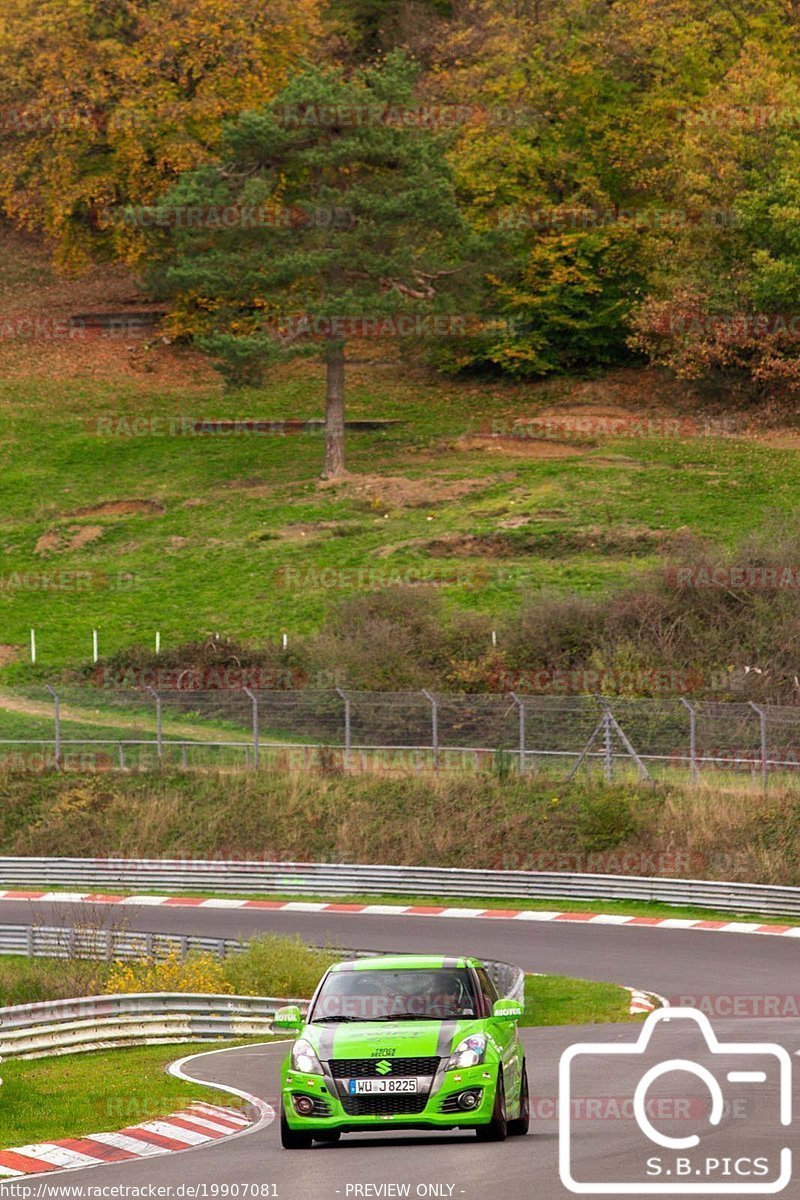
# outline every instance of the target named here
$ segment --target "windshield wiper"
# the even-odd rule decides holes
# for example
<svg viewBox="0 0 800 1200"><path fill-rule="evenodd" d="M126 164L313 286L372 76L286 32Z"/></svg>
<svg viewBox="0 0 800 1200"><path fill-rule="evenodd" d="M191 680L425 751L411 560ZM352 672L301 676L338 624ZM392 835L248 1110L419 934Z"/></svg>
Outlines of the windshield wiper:
<svg viewBox="0 0 800 1200"><path fill-rule="evenodd" d="M330 1015L311 1019L310 1023L336 1023L359 1022L363 1019L357 1017L346 1015Z"/></svg>
<svg viewBox="0 0 800 1200"><path fill-rule="evenodd" d="M422 1021L439 1020L446 1019L439 1016L434 1016L427 1014L405 1013L401 1013L392 1016L371 1018L375 1021L385 1022L400 1021L417 1020Z"/></svg>

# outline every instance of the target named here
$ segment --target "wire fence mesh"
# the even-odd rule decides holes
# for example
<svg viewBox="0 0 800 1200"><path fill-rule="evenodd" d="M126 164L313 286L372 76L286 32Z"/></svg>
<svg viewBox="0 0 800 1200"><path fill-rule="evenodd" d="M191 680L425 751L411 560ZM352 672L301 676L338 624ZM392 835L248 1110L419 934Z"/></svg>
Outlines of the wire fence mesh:
<svg viewBox="0 0 800 1200"><path fill-rule="evenodd" d="M721 702L593 696L490 695L419 692L366 692L343 689L272 690L244 688L206 691L38 686L0 692L0 770L148 770L160 767L234 770L267 767L361 771L479 770L506 776L513 772L565 778L600 772L608 779L630 775L652 781L682 777L697 780L713 771L763 787L777 777L792 779L800 765L800 708Z"/></svg>

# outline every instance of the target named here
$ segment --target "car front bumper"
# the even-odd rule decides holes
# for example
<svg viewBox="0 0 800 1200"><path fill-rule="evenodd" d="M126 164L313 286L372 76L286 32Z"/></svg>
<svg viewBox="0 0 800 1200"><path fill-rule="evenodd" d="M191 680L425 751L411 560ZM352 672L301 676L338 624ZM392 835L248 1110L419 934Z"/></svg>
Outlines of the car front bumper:
<svg viewBox="0 0 800 1200"><path fill-rule="evenodd" d="M498 1073L498 1065L486 1064L444 1073L433 1078L424 1105L416 1104L413 1112L403 1111L405 1097L414 1093L398 1093L398 1111L391 1111L391 1093L380 1106L390 1110L379 1113L353 1113L349 1095L327 1071L324 1075L303 1074L294 1070L286 1071L281 1097L289 1128L310 1132L349 1132L392 1128L433 1129L474 1128L488 1123L493 1115ZM465 1092L479 1092L478 1104L470 1109L463 1109L457 1099ZM302 1096L310 1098L315 1111L308 1116L297 1112L296 1099ZM424 1093L418 1093L421 1102Z"/></svg>

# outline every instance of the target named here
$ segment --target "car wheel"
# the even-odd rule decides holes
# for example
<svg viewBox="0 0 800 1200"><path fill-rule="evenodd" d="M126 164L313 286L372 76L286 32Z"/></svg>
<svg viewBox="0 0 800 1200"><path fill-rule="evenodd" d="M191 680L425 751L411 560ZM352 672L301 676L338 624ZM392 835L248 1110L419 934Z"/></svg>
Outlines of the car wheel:
<svg viewBox="0 0 800 1200"><path fill-rule="evenodd" d="M282 1147L286 1149L309 1149L312 1145L312 1135L306 1132L292 1129L289 1125L286 1116L285 1110L282 1105L281 1110L280 1132Z"/></svg>
<svg viewBox="0 0 800 1200"><path fill-rule="evenodd" d="M491 1120L487 1124L476 1127L476 1136L479 1141L492 1142L504 1141L508 1133L508 1123L506 1117L504 1085L502 1071L498 1075L494 1106Z"/></svg>
<svg viewBox="0 0 800 1200"><path fill-rule="evenodd" d="M324 1131L316 1132L312 1135L315 1142L332 1144L340 1141L341 1136L341 1132L337 1130L333 1130L329 1132Z"/></svg>
<svg viewBox="0 0 800 1200"><path fill-rule="evenodd" d="M519 1116L508 1122L508 1134L514 1136L524 1136L529 1132L530 1118L529 1088L525 1063L523 1061L520 1088L520 1103Z"/></svg>

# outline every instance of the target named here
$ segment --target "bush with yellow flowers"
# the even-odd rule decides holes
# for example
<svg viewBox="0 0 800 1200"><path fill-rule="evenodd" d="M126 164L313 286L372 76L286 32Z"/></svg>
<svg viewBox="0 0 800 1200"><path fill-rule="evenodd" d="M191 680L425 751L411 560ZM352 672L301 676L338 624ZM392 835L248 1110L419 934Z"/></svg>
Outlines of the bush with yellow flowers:
<svg viewBox="0 0 800 1200"><path fill-rule="evenodd" d="M114 962L105 985L105 991L110 994L127 993L173 992L228 994L234 991L225 974L225 964L209 953L192 952L182 957L178 950L172 950L162 959L143 959L131 962Z"/></svg>

